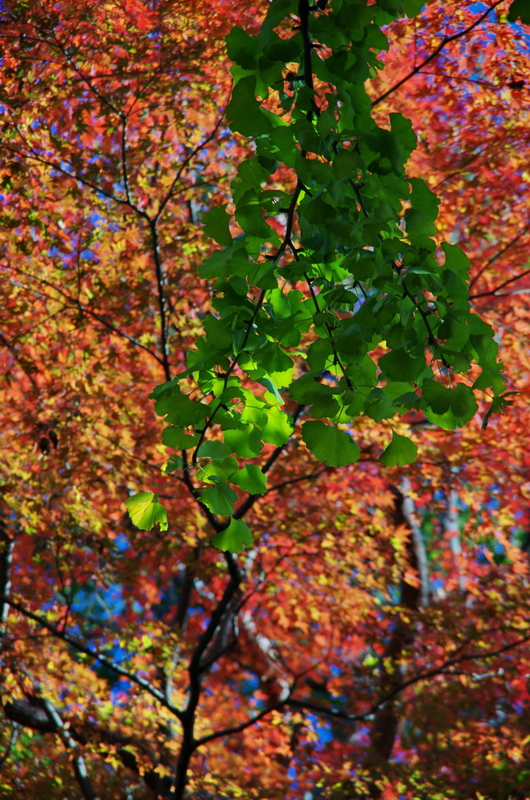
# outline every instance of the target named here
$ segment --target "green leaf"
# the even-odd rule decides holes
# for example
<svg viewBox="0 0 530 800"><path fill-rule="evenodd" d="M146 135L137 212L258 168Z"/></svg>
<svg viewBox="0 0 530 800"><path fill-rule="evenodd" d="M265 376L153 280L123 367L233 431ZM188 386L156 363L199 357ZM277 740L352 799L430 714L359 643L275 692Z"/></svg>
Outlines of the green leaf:
<svg viewBox="0 0 530 800"><path fill-rule="evenodd" d="M460 383L454 388L446 389L433 381L429 381L424 386L424 398L429 405L425 410L425 414L429 420L443 428L452 430L469 422L477 411L478 407L472 388Z"/></svg>
<svg viewBox="0 0 530 800"><path fill-rule="evenodd" d="M207 483L213 483L220 480L226 483L229 477L239 465L237 459L232 456L213 460L208 462L199 470L198 475L199 479L204 481Z"/></svg>
<svg viewBox="0 0 530 800"><path fill-rule="evenodd" d="M412 178L408 180L412 187L412 192L411 199L412 207L405 212L406 226L407 235L411 237L418 236L425 236L430 237L435 235L435 227L434 223L437 217L439 201L437 197L428 187L423 180L416 178Z"/></svg>
<svg viewBox="0 0 530 800"><path fill-rule="evenodd" d="M251 424L247 423L240 423L237 429L230 429L225 431L224 436L225 442L229 445L231 452L242 458L253 458L261 453L262 445L259 430Z"/></svg>
<svg viewBox="0 0 530 800"><path fill-rule="evenodd" d="M509 9L507 19L512 22L516 22L519 17L521 22L521 23L530 25L530 6L527 0L514 0Z"/></svg>
<svg viewBox="0 0 530 800"><path fill-rule="evenodd" d="M468 273L470 267L470 263L468 258L459 246L443 242L441 246L445 256L444 268L457 274L463 281L467 281Z"/></svg>
<svg viewBox="0 0 530 800"><path fill-rule="evenodd" d="M266 422L261 426L262 430L261 437L263 441L278 446L286 444L293 431L293 428L289 416L274 405L266 410Z"/></svg>
<svg viewBox="0 0 530 800"><path fill-rule="evenodd" d="M386 394L386 392L379 388L374 388L366 398L364 412L371 418L378 423L384 419L391 418L396 413L396 409L390 401Z"/></svg>
<svg viewBox="0 0 530 800"><path fill-rule="evenodd" d="M213 485L203 489L201 496L201 502L205 505L214 513L223 516L228 516L232 515L234 503L237 499L237 495L235 491L223 481L211 475L209 479L214 481Z"/></svg>
<svg viewBox="0 0 530 800"><path fill-rule="evenodd" d="M394 381L414 381L418 378L425 368L425 358L414 358L402 348L397 348L382 356L379 360L379 365L384 377Z"/></svg>
<svg viewBox="0 0 530 800"><path fill-rule="evenodd" d="M189 449L196 446L199 440L198 435L188 435L179 427L172 426L165 429L162 434L162 440L163 444L174 449L181 450Z"/></svg>
<svg viewBox="0 0 530 800"><path fill-rule="evenodd" d="M412 18L418 14L426 3L428 0L402 0L402 4L403 10L408 17Z"/></svg>
<svg viewBox="0 0 530 800"><path fill-rule="evenodd" d="M353 463L360 458L360 449L347 432L339 430L335 427L331 427L320 421L308 421L302 427L302 436L307 446L316 458L332 467L340 467Z"/></svg>
<svg viewBox="0 0 530 800"><path fill-rule="evenodd" d="M409 438L393 433L391 442L380 456L380 461L387 466L403 466L411 463L415 461L417 457L417 446Z"/></svg>
<svg viewBox="0 0 530 800"><path fill-rule="evenodd" d="M156 522L158 523L162 532L168 529L168 519L166 509L158 502L158 498L156 494L149 492L140 492L128 498L125 502L129 516L134 525L142 530L151 530Z"/></svg>
<svg viewBox="0 0 530 800"><path fill-rule="evenodd" d="M210 440L202 443L197 452L197 457L200 458L221 459L231 455L232 452L229 446L223 442L215 440Z"/></svg>
<svg viewBox="0 0 530 800"><path fill-rule="evenodd" d="M228 527L216 535L213 540L213 545L223 551L228 551L232 553L238 553L243 551L246 546L250 546L253 540L251 532L249 528L243 521L232 518Z"/></svg>
<svg viewBox="0 0 530 800"><path fill-rule="evenodd" d="M206 404L199 403L191 400L187 395L183 394L177 386L170 391L157 398L155 405L155 410L158 416L162 416L167 415L165 420L169 423L173 423L180 427L187 427L205 419L208 415L210 410Z"/></svg>
<svg viewBox="0 0 530 800"><path fill-rule="evenodd" d="M235 216L236 220L241 227L248 235L265 240L276 241L276 235L270 226L264 221L262 208L258 201L257 197L244 202L247 196L236 206ZM253 193L247 193L251 198Z"/></svg>
<svg viewBox="0 0 530 800"><path fill-rule="evenodd" d="M225 323L211 314L207 314L203 322L209 347L212 349L217 349L223 351L232 347L232 336Z"/></svg>
<svg viewBox="0 0 530 800"><path fill-rule="evenodd" d="M257 465L250 464L230 475L228 480L245 491L251 494L256 494L263 495L267 492L266 483L266 476Z"/></svg>
<svg viewBox="0 0 530 800"><path fill-rule="evenodd" d="M255 77L247 76L238 81L233 89L231 101L226 109L226 117L232 131L238 132L246 136L258 136L270 133L275 129L266 115L262 113L260 105L255 96Z"/></svg>
<svg viewBox="0 0 530 800"><path fill-rule="evenodd" d="M221 206L212 208L203 214L201 220L205 234L223 246L228 246L232 244L232 237L229 229L230 215L226 213L227 203Z"/></svg>
<svg viewBox="0 0 530 800"><path fill-rule="evenodd" d="M482 423L482 430L486 429L492 415L498 413L503 414L505 409L513 404L514 400L507 400L508 396L520 394L518 391L510 391L493 398L491 405L486 414Z"/></svg>
<svg viewBox="0 0 530 800"><path fill-rule="evenodd" d="M181 457L174 453L169 459L165 467L164 471L168 474L170 474L174 472L179 471L183 468L183 461Z"/></svg>
<svg viewBox="0 0 530 800"><path fill-rule="evenodd" d="M267 390L274 398L279 404L283 404L284 401L274 381L268 377L264 377L262 378L258 378L257 381L260 385L264 386Z"/></svg>
<svg viewBox="0 0 530 800"><path fill-rule="evenodd" d="M235 26L226 37L227 53L229 59L238 64L245 69L251 70L255 66L256 55L258 51L258 43L256 38L249 36L249 34L241 28Z"/></svg>

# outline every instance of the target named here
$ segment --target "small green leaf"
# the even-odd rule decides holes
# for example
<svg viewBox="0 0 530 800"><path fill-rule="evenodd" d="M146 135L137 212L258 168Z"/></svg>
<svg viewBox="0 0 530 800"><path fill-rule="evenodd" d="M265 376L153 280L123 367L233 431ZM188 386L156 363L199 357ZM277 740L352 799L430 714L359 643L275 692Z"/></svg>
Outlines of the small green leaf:
<svg viewBox="0 0 530 800"><path fill-rule="evenodd" d="M162 440L163 444L177 450L185 450L196 446L199 440L198 435L188 435L179 427L172 426L165 429L162 434Z"/></svg>
<svg viewBox="0 0 530 800"><path fill-rule="evenodd" d="M408 17L412 18L418 14L426 3L428 0L402 0L402 6L403 10Z"/></svg>
<svg viewBox="0 0 530 800"><path fill-rule="evenodd" d="M425 409L425 414L429 420L443 428L453 430L457 427L463 426L472 419L478 407L472 388L459 383L455 388L447 389L443 387L434 389L434 382L427 382L425 398L430 405Z"/></svg>
<svg viewBox="0 0 530 800"><path fill-rule="evenodd" d="M199 470L198 475L199 479L207 483L212 483L218 480L225 482L227 482L230 476L238 466L238 460L232 456L219 459L215 459L207 463Z"/></svg>
<svg viewBox="0 0 530 800"><path fill-rule="evenodd" d="M226 37L227 53L229 59L246 69L251 70L255 64L256 54L259 52L257 40L241 28L235 26Z"/></svg>
<svg viewBox="0 0 530 800"><path fill-rule="evenodd" d="M158 416L162 416L167 415L165 420L169 423L173 423L180 427L186 427L201 421L208 416L210 410L207 405L191 400L188 395L183 394L178 387L173 387L171 391L165 393L158 397L155 403L155 410Z"/></svg>
<svg viewBox="0 0 530 800"><path fill-rule="evenodd" d="M266 493L266 476L257 465L248 465L242 469L235 472L229 477L229 481L244 490L252 494L257 494L262 495Z"/></svg>
<svg viewBox="0 0 530 800"><path fill-rule="evenodd" d="M266 409L266 421L261 427L261 437L263 441L278 446L286 444L293 430L290 418L287 414L276 407L276 405Z"/></svg>
<svg viewBox="0 0 530 800"><path fill-rule="evenodd" d="M226 443L215 440L210 440L202 443L198 450L197 454L197 458L221 459L230 455L232 451Z"/></svg>
<svg viewBox="0 0 530 800"><path fill-rule="evenodd" d="M274 129L272 123L262 112L261 107L255 96L255 76L247 76L240 79L234 87L231 100L226 109L226 117L232 131L241 133L245 136L258 136L271 133Z"/></svg>
<svg viewBox="0 0 530 800"><path fill-rule="evenodd" d="M168 521L166 509L159 502L156 494L149 492L140 492L128 498L125 502L129 516L134 525L142 530L151 530L156 522L160 525L160 530L164 531L168 529Z"/></svg>
<svg viewBox="0 0 530 800"><path fill-rule="evenodd" d="M233 511L234 502L237 500L237 493L223 481L214 476L210 476L210 480L214 481L213 485L203 489L201 497L201 502L205 505L214 513L223 516L230 516Z"/></svg>
<svg viewBox="0 0 530 800"><path fill-rule="evenodd" d="M418 378L425 367L425 358L414 358L402 348L397 348L382 356L379 360L379 365L384 377L393 381L413 381Z"/></svg>
<svg viewBox="0 0 530 800"><path fill-rule="evenodd" d="M374 421L379 422L385 419L393 417L396 413L396 409L390 401L385 392L379 388L374 388L367 397L364 410L366 415L373 419Z"/></svg>
<svg viewBox="0 0 530 800"><path fill-rule="evenodd" d="M514 400L507 400L508 396L520 394L518 391L510 391L493 398L491 405L486 414L482 423L482 429L486 429L492 415L498 413L503 414L505 409L513 404Z"/></svg>
<svg viewBox="0 0 530 800"><path fill-rule="evenodd" d="M212 208L204 213L201 220L205 234L216 241L219 245L228 246L232 244L232 237L229 229L230 215L226 213L227 203L221 206Z"/></svg>
<svg viewBox="0 0 530 800"><path fill-rule="evenodd" d="M228 527L224 530L215 536L212 543L221 550L236 553L242 552L246 546L252 545L252 534L249 528L243 521L232 518Z"/></svg>
<svg viewBox="0 0 530 800"><path fill-rule="evenodd" d="M411 197L412 207L405 212L406 228L408 236L425 236L430 237L435 235L435 227L434 223L437 217L439 201L437 197L429 188L424 181L418 178L410 178L409 181L412 187L412 192Z"/></svg>
<svg viewBox="0 0 530 800"><path fill-rule="evenodd" d="M411 463L415 461L417 457L417 446L409 438L393 433L391 442L380 457L380 461L387 466L403 466Z"/></svg>
<svg viewBox="0 0 530 800"><path fill-rule="evenodd" d="M241 458L252 458L260 454L262 447L259 430L251 424L240 423L237 429L230 429L225 431L224 438L231 451Z"/></svg>
<svg viewBox="0 0 530 800"><path fill-rule="evenodd" d="M262 378L258 378L257 382L266 388L267 390L274 398L279 404L283 404L284 401L274 381L268 377L264 377Z"/></svg>
<svg viewBox="0 0 530 800"><path fill-rule="evenodd" d="M207 314L203 322L210 351L211 350L225 350L231 348L232 344L232 336L225 323L221 320L211 314Z"/></svg>
<svg viewBox="0 0 530 800"><path fill-rule="evenodd" d="M467 278L470 265L469 259L459 246L443 242L441 246L445 256L444 268L457 274L463 281L467 282Z"/></svg>
<svg viewBox="0 0 530 800"><path fill-rule="evenodd" d="M176 454L173 454L168 461L165 467L164 471L168 474L172 474L173 472L180 471L184 466L182 458Z"/></svg>
<svg viewBox="0 0 530 800"><path fill-rule="evenodd" d="M245 198L236 206L235 217L238 223L241 227L248 235L265 240L273 240L276 238L273 229L264 221L262 209L256 196L253 200L248 200L244 202ZM246 193L252 196L252 192Z"/></svg>
<svg viewBox="0 0 530 800"><path fill-rule="evenodd" d="M302 427L302 436L309 450L321 461L332 467L340 467L353 463L360 458L360 449L347 432L339 430L335 427L331 427L320 421L308 421Z"/></svg>

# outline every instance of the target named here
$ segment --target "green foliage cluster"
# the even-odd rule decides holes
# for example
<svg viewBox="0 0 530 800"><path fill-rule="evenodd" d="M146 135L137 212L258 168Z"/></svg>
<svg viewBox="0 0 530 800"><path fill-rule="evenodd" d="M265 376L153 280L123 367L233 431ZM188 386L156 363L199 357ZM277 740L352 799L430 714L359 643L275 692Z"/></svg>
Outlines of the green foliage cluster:
<svg viewBox="0 0 530 800"><path fill-rule="evenodd" d="M285 390L304 412L301 437L315 458L334 468L351 464L361 455L348 426L362 414L379 423L414 410L449 430L467 423L478 409L474 390L490 390L499 408L503 385L492 328L469 309L467 277L469 261L460 248L444 242L439 253L434 239L438 200L422 179L406 177L405 165L417 142L410 122L400 114L391 114L388 129L375 124L364 83L382 66L377 55L389 46L382 28L403 12L414 16L423 4L417 0L380 0L373 6L362 0L335 0L311 4L306 0L273 0L258 36L235 27L226 41L235 83L226 117L232 131L254 140L254 153L240 164L232 184L233 216L225 206L213 208L203 215L204 231L221 246L202 265L199 276L213 283L213 311L204 319L204 332L187 358L187 369L153 391L157 413L167 419L163 442L181 453L170 458L167 472L195 469L203 487L199 500L210 512L228 518L226 529L214 542L223 549L239 551L252 540L244 521L233 517L237 486L253 495L266 492L266 469L239 462L257 458L265 444L283 448L293 431L293 418L283 409ZM128 501L136 525L167 524L156 495L143 494ZM396 432L380 460L388 466L409 464L416 456L415 444ZM455 382L454 375L466 375L473 365L480 365L472 380Z"/></svg>

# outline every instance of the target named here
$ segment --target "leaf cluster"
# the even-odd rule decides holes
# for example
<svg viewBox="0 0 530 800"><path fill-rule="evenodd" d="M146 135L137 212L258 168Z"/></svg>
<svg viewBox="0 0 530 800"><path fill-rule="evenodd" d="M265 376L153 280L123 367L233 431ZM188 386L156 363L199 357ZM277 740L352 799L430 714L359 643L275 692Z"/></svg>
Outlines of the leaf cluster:
<svg viewBox="0 0 530 800"><path fill-rule="evenodd" d="M495 399L504 388L492 328L471 310L468 295L468 260L459 246L434 241L438 200L421 178L406 178L406 163L417 143L411 124L401 113L391 113L387 128L375 122L364 83L381 66L377 54L388 46L382 27L401 12L401 4L388 1L373 5L337 0L328 7L274 0L258 35L234 27L227 40L228 54L233 62L234 88L225 114L233 132L252 138L256 152L240 164L232 184L232 204L214 207L203 215L204 231L221 246L203 263L199 275L213 283L213 311L204 319L204 332L187 356L187 370L154 390L157 412L170 424L163 441L184 454L169 461L172 472L196 469L203 484L201 502L213 513L230 518L237 496L231 484L254 493L239 480L238 460L256 459L266 445L284 446L295 429L286 404L291 397L303 411L302 439L312 455L332 468L358 461L361 452L353 437L353 422L362 415L378 423L411 413L450 430L467 423L477 411L476 390L491 390ZM388 466L405 464L416 458L416 445L396 433L381 459ZM418 4L410 2L403 10L413 14ZM241 550L242 538L232 548Z"/></svg>

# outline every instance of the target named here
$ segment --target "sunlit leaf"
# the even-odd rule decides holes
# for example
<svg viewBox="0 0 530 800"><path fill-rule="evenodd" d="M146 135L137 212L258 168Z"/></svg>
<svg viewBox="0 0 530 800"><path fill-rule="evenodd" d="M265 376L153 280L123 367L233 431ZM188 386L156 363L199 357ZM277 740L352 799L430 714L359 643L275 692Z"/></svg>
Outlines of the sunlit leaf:
<svg viewBox="0 0 530 800"><path fill-rule="evenodd" d="M213 545L221 550L236 553L242 552L245 548L250 546L253 540L251 531L244 521L232 518L228 527L224 530L216 535L212 541Z"/></svg>
<svg viewBox="0 0 530 800"><path fill-rule="evenodd" d="M159 502L156 494L149 492L140 492L128 498L125 502L132 523L142 530L150 531L157 522L161 531L168 530L168 518L166 509Z"/></svg>

